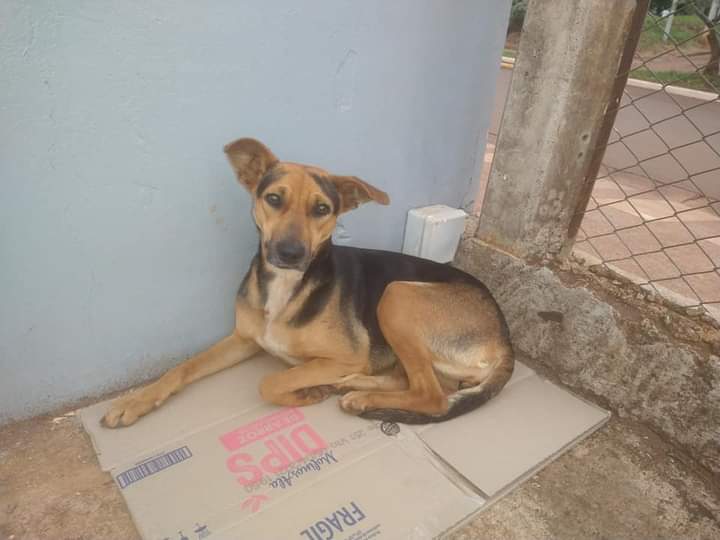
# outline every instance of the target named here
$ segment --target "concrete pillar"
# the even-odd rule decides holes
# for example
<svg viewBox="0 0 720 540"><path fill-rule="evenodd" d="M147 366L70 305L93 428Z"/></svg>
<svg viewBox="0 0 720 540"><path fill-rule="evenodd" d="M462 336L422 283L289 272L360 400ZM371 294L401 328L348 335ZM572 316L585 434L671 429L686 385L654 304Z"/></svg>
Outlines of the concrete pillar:
<svg viewBox="0 0 720 540"><path fill-rule="evenodd" d="M647 0L577 0L558 3L557 0L532 0L529 5L491 172L476 236L488 244L528 260L535 260L567 253L577 229L570 234L575 217L584 210L597 169L590 174L596 147L606 144L609 129L602 129L612 106L617 89L617 77L625 49L626 39L634 22L634 13L647 7Z"/></svg>

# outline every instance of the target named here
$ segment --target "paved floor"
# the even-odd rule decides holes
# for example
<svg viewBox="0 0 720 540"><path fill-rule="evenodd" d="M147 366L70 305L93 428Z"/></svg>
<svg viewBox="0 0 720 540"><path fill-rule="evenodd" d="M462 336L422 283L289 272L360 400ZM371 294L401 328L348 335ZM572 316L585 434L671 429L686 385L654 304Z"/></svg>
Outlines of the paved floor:
<svg viewBox="0 0 720 540"><path fill-rule="evenodd" d="M609 267L636 283L649 285L681 306L705 305L709 312L720 319L720 203L710 200L690 187L677 185L656 187L648 178L628 173L616 173L597 180L574 251L593 265L604 261Z"/></svg>
<svg viewBox="0 0 720 540"><path fill-rule="evenodd" d="M720 486L679 452L651 433L626 421L615 419L600 431L557 460L508 496L450 536L454 540L485 539L674 538L720 539ZM43 417L0 428L0 538L7 540L56 538L77 540L104 539L132 540L138 537L122 499L110 476L100 470L89 441L75 417Z"/></svg>

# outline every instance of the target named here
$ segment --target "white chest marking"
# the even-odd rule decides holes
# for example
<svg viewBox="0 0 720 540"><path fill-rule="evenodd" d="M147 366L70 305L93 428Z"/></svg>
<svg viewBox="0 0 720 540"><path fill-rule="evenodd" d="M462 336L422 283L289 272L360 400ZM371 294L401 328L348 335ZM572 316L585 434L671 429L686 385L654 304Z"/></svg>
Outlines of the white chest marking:
<svg viewBox="0 0 720 540"><path fill-rule="evenodd" d="M274 320L280 312L284 310L291 296L303 275L301 272L294 270L273 270L274 277L268 282L268 294L265 309L266 321L270 322Z"/></svg>
<svg viewBox="0 0 720 540"><path fill-rule="evenodd" d="M267 300L265 304L265 327L263 335L257 340L260 346L269 353L278 357L293 365L298 365L300 361L288 355L286 344L276 339L272 332L273 324L278 315L282 313L286 307L291 296L303 275L300 271L292 270L283 270L273 269L274 278L269 281Z"/></svg>

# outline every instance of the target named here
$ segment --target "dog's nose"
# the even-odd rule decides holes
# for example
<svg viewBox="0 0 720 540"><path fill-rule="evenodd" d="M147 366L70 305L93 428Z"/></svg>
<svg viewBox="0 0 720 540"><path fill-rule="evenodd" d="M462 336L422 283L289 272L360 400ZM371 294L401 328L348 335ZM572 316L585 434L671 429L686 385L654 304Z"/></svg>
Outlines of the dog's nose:
<svg viewBox="0 0 720 540"><path fill-rule="evenodd" d="M305 249L302 243L294 240L280 240L276 246L276 251L279 259L286 264L294 264L299 262L305 257Z"/></svg>

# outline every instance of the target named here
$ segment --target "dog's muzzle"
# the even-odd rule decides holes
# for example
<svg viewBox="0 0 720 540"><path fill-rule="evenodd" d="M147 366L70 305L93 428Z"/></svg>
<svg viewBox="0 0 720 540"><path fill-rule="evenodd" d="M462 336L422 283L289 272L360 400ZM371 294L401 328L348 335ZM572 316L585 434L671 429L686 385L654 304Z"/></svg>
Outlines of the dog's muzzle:
<svg viewBox="0 0 720 540"><path fill-rule="evenodd" d="M268 256L268 262L277 267L291 269L297 269L304 264L306 256L306 251L305 247L300 241L289 239L283 239L271 245Z"/></svg>

